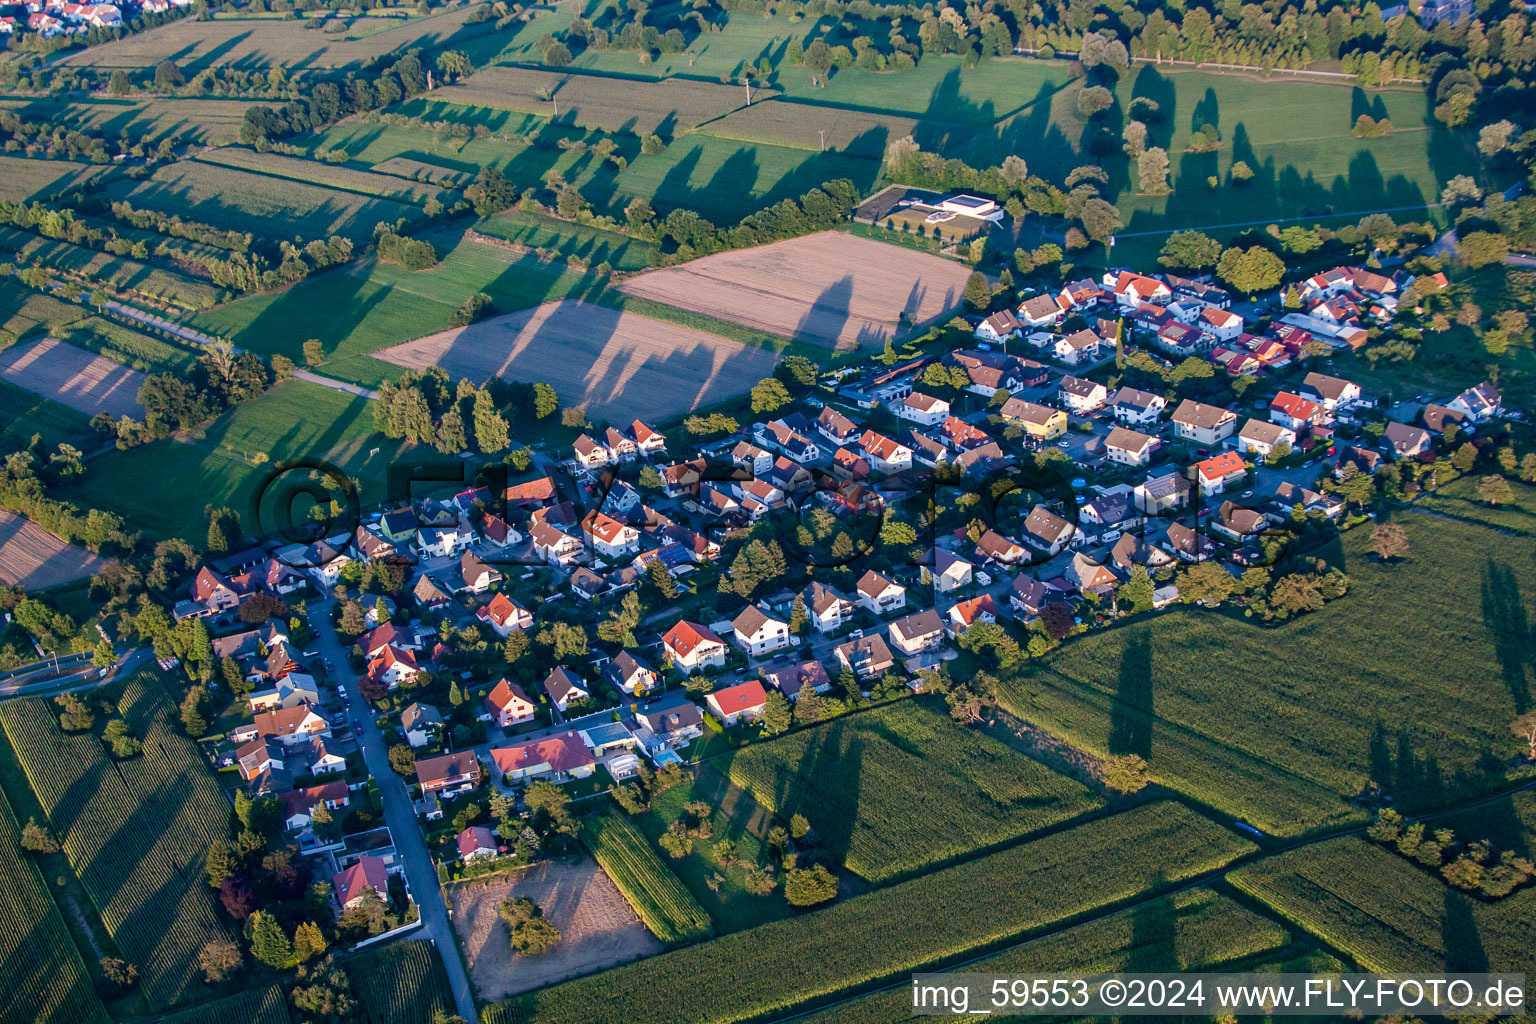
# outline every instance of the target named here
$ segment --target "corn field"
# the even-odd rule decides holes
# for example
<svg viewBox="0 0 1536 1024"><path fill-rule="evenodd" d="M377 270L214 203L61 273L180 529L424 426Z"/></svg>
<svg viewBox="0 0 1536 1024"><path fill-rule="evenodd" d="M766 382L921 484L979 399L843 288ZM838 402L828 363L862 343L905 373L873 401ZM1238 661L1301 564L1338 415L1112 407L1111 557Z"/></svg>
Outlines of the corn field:
<svg viewBox="0 0 1536 1024"><path fill-rule="evenodd" d="M132 733L143 741L141 755L115 763L95 734L64 734L51 701L18 700L0 707L0 721L79 878L119 947L140 972L142 990L152 1006L167 1007L185 999L201 982L195 959L204 943L232 935L215 911L212 892L204 882L204 857L211 841L231 835L231 810L197 748L171 726L169 705L152 676L142 675L129 683L117 709Z"/></svg>
<svg viewBox="0 0 1536 1024"><path fill-rule="evenodd" d="M0 901L0 985L6 996L0 1003L0 1024L95 1024L106 1021L106 1014L95 993L91 979L61 915L35 865L19 843L21 827L4 796L0 792L0 877L6 881L6 898Z"/></svg>
<svg viewBox="0 0 1536 1024"><path fill-rule="evenodd" d="M713 930L709 915L677 877L661 860L645 836L626 819L615 814L600 814L584 820L581 838L604 871L624 895L639 917L660 941L671 944L707 938Z"/></svg>
<svg viewBox="0 0 1536 1024"><path fill-rule="evenodd" d="M453 1002L441 963L431 944L424 940L412 940L384 946L348 961L345 965L355 995L362 1009L361 1024L424 1024L431 1021L436 1011L454 1013Z"/></svg>
<svg viewBox="0 0 1536 1024"><path fill-rule="evenodd" d="M980 732L956 724L946 715L909 700L745 748L731 757L727 771L733 784L751 793L758 804L786 819L797 812L806 816L823 846L863 879L883 882L1071 818L1101 804L1086 788Z"/></svg>
<svg viewBox="0 0 1536 1024"><path fill-rule="evenodd" d="M265 988L245 991L164 1018L159 1024L291 1024L291 1019L282 988L276 984Z"/></svg>
<svg viewBox="0 0 1536 1024"><path fill-rule="evenodd" d="M1021 937L1060 920L1145 893L1226 864L1253 846L1180 804L1160 803L1141 807L839 902L823 909L727 935L495 1004L481 1011L485 1024L727 1024L782 1013L863 985L894 979L973 949Z"/></svg>

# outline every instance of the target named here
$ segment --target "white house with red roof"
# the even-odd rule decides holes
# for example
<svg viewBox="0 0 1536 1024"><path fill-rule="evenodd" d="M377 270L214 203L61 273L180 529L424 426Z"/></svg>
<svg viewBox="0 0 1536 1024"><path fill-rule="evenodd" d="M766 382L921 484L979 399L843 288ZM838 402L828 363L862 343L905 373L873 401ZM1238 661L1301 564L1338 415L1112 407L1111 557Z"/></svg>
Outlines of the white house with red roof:
<svg viewBox="0 0 1536 1024"><path fill-rule="evenodd" d="M633 554L638 545L639 537L638 530L599 511L592 511L582 521L582 531L598 555L611 560Z"/></svg>
<svg viewBox="0 0 1536 1024"><path fill-rule="evenodd" d="M529 698L520 685L503 677L485 698L485 705L491 712L500 728L505 729L515 725L531 721L535 718L537 705Z"/></svg>
<svg viewBox="0 0 1536 1024"><path fill-rule="evenodd" d="M1323 406L1293 393L1283 391L1278 393L1270 403L1269 414L1270 421L1295 431L1302 431L1311 426L1320 426L1331 422L1332 418Z"/></svg>
<svg viewBox="0 0 1536 1024"><path fill-rule="evenodd" d="M1213 306L1202 306L1195 322L1195 326L1221 341L1230 341L1235 339L1243 332L1244 322L1241 316L1228 310L1220 309Z"/></svg>
<svg viewBox="0 0 1536 1024"><path fill-rule="evenodd" d="M369 678L382 682L390 689L395 689L404 681L416 678L423 671L413 652L390 645L382 649L368 664L367 673Z"/></svg>
<svg viewBox="0 0 1536 1024"><path fill-rule="evenodd" d="M1172 298L1172 291L1167 285L1160 281L1131 272L1122 271L1117 273L1112 271L1104 274L1102 280L1103 286L1112 292L1118 304L1124 307L1133 308L1145 303L1166 302Z"/></svg>
<svg viewBox="0 0 1536 1024"><path fill-rule="evenodd" d="M875 470L882 473L894 473L912 468L913 454L911 448L872 430L866 430L860 438L860 445Z"/></svg>
<svg viewBox="0 0 1536 1024"><path fill-rule="evenodd" d="M258 737L269 737L286 746L307 742L315 736L331 736L330 723L309 704L301 704L290 708L281 708L256 714L251 724L236 727L230 734L231 741L242 744Z"/></svg>
<svg viewBox="0 0 1536 1024"><path fill-rule="evenodd" d="M740 721L761 718L766 702L766 692L759 680L750 680L737 685L714 691L706 695L706 704L709 712L727 726L735 725Z"/></svg>
<svg viewBox="0 0 1536 1024"><path fill-rule="evenodd" d="M499 846L495 833L487 826L471 826L458 833L455 842L459 853L460 861L464 863L493 858L499 853Z"/></svg>
<svg viewBox="0 0 1536 1024"><path fill-rule="evenodd" d="M663 646L667 656L679 670L688 675L706 668L716 668L724 666L727 650L725 643L706 626L686 620L680 620L663 636Z"/></svg>
<svg viewBox="0 0 1536 1024"><path fill-rule="evenodd" d="M996 623L999 611L991 594L983 594L977 597L963 600L950 607L946 614L951 631L956 635L961 635L972 625L979 622L986 623Z"/></svg>
<svg viewBox="0 0 1536 1024"><path fill-rule="evenodd" d="M569 779L590 776L595 771L596 762L588 748L574 731L568 731L523 743L490 750L490 755L505 784L539 778L558 783Z"/></svg>
<svg viewBox="0 0 1536 1024"><path fill-rule="evenodd" d="M926 426L932 426L943 422L950 414L950 403L946 400L914 391L903 398L891 403L890 410L895 417Z"/></svg>
<svg viewBox="0 0 1536 1024"><path fill-rule="evenodd" d="M477 610L476 616L481 622L490 626L497 635L506 638L512 631L532 628L533 616L529 611L504 593L497 593L490 602Z"/></svg>
<svg viewBox="0 0 1536 1024"><path fill-rule="evenodd" d="M1234 451L1225 451L1198 463L1193 467L1202 495L1221 494L1228 485L1239 482L1246 477L1247 467L1241 456Z"/></svg>

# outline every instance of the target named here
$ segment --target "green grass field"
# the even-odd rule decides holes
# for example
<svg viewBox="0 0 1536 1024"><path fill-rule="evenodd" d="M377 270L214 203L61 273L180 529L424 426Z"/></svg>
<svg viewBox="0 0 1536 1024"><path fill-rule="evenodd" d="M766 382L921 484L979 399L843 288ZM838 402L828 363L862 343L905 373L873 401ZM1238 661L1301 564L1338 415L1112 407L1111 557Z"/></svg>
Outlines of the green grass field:
<svg viewBox="0 0 1536 1024"><path fill-rule="evenodd" d="M440 233L429 233L441 260L437 267L416 272L370 260L321 274L280 292L248 297L193 317L191 324L201 331L228 338L237 345L263 354L282 353L299 362L306 339L319 338L330 361L322 371L340 378L372 385L399 374L399 368L371 359L353 359L385 347L446 329L453 310L478 291L489 293L498 312L509 312L568 295L583 283L583 277L558 264Z"/></svg>
<svg viewBox="0 0 1536 1024"><path fill-rule="evenodd" d="M169 439L125 451L111 453L92 463L83 482L68 494L75 501L116 512L135 525L161 537L178 536L197 542L207 535L204 505L229 506L240 511L247 529L254 529L249 505L258 485L276 472L276 463L305 456L324 459L340 467L358 486L363 503L383 500L386 468L396 444L374 434L368 401L302 381L291 381L222 415L188 442ZM177 493L196 496L195 500L168 500L172 485ZM257 454L265 454L267 462L253 461ZM368 454L375 445L382 447L378 455Z"/></svg>
<svg viewBox="0 0 1536 1024"><path fill-rule="evenodd" d="M136 207L151 209L267 239L299 237L306 241L340 233L361 242L371 239L375 225L420 217L420 210L412 205L196 161L164 166L142 182L118 181L101 190L111 200L126 200Z"/></svg>
<svg viewBox="0 0 1536 1024"><path fill-rule="evenodd" d="M557 252L563 257L579 257L594 267L603 262L620 271L638 270L656 264L662 255L659 247L619 233L562 221L544 214L525 212L514 208L483 219L475 224L475 231L531 248Z"/></svg>
<svg viewBox="0 0 1536 1024"><path fill-rule="evenodd" d="M1536 968L1536 890L1527 888L1489 904L1451 889L1408 859L1359 838L1349 837L1278 855L1232 871L1230 882L1354 959L1364 970L1382 972L1494 971L1528 972Z"/></svg>
<svg viewBox="0 0 1536 1024"><path fill-rule="evenodd" d="M40 699L13 701L0 708L0 722L74 869L124 956L139 968L143 995L151 1007L164 1008L205 993L196 957L206 942L227 937L229 928L217 914L213 894L203 879L203 858L210 842L230 835L230 808L200 751L172 725L175 713L155 678L145 672L128 684L116 708L132 734L143 742L144 753L126 761L114 761L97 735L63 733L53 704Z"/></svg>
<svg viewBox="0 0 1536 1024"><path fill-rule="evenodd" d="M0 345L9 344L34 331L55 331L86 318L87 312L76 305L32 290L13 280L0 280Z"/></svg>
<svg viewBox="0 0 1536 1024"><path fill-rule="evenodd" d="M104 166L58 160L52 160L0 155L0 201L16 202L40 200L87 184L108 174L108 168Z"/></svg>
<svg viewBox="0 0 1536 1024"><path fill-rule="evenodd" d="M1252 849L1249 844L1178 804L1165 803L1146 806L812 911L521 996L482 1011L486 1024L724 1024L784 1013L865 984L896 978L965 953L1007 942L1072 915L1104 907L1217 868Z"/></svg>
<svg viewBox="0 0 1536 1024"><path fill-rule="evenodd" d="M24 119L97 132L111 139L125 133L132 139L155 143L163 139L206 145L222 145L237 141L245 110L253 101L238 98L128 97L83 96L71 93L68 97L46 96L4 99L0 104L15 111Z"/></svg>
<svg viewBox="0 0 1536 1024"><path fill-rule="evenodd" d="M0 876L8 896L0 905L0 982L6 993L6 1007L0 1010L0 1022L34 1021L38 1024L95 1024L107 1019L88 972L53 899L31 855L19 843L21 826L4 795L0 792Z"/></svg>
<svg viewBox="0 0 1536 1024"><path fill-rule="evenodd" d="M664 943L680 943L708 937L712 930L710 917L661 859L654 844L626 818L614 813L586 817L582 823L581 839L648 928Z"/></svg>
<svg viewBox="0 0 1536 1024"><path fill-rule="evenodd" d="M765 865L772 859L764 837L773 824L773 817L710 765L700 766L692 783L675 786L657 795L647 810L629 819L656 850L670 823L682 817L684 804L701 800L711 805L711 840L695 842L692 852L681 858L665 857L664 862L709 914L717 935L759 925L789 916L793 911L779 890L765 897L745 891L746 869L738 865L723 866L713 852L713 843L726 837L734 844L736 860Z"/></svg>
<svg viewBox="0 0 1536 1024"><path fill-rule="evenodd" d="M94 435L89 426L88 418L72 409L0 380L0 442L8 447L25 448L36 433L42 435L44 448L51 451L61 443L69 443L83 449L91 444Z"/></svg>
<svg viewBox="0 0 1536 1024"><path fill-rule="evenodd" d="M997 974L1163 972L1208 970L1282 949L1291 941L1287 930L1272 920L1238 904L1235 900L1202 887L1181 891L1109 917L1086 923L986 958L963 968L967 972ZM897 989L874 993L800 1019L803 1024L894 1024L912 1017L912 994L904 985ZM994 1014L990 1019L1026 1019Z"/></svg>
<svg viewBox="0 0 1536 1024"><path fill-rule="evenodd" d="M824 846L852 872L880 884L1049 826L1101 805L1083 785L1058 775L993 738L956 724L945 714L912 701L904 701L746 748L732 756L725 768L734 784L753 794L759 804L786 819L797 812L806 816Z"/></svg>
<svg viewBox="0 0 1536 1024"><path fill-rule="evenodd" d="M1372 738L1379 725L1401 764L1411 753L1421 800L1484 790L1504 777L1479 766L1512 755L1515 742L1506 725L1530 687L1529 655L1509 631L1511 621L1524 622L1534 606L1536 542L1498 536L1480 527L1408 515L1412 551L1405 563L1381 567L1367 554L1368 530L1348 533L1336 557L1351 579L1347 598L1271 630L1211 613L1175 610L1151 623L1125 626L1087 637L1022 670L1004 684L1000 700L1009 711L1095 754L1139 753L1147 757L1153 778L1276 835L1292 835L1363 818L1363 812L1346 802L1374 776L1392 776L1391 766L1373 763Z"/></svg>
<svg viewBox="0 0 1536 1024"><path fill-rule="evenodd" d="M200 154L197 159L205 163L247 171L273 178L303 183L311 183L342 191L388 199L400 203L420 206L431 198L447 203L454 197L439 187L402 179L394 176L358 170L321 161L309 160L272 153L263 153L237 146L229 146Z"/></svg>
<svg viewBox="0 0 1536 1024"><path fill-rule="evenodd" d="M1438 489L1415 500L1413 507L1462 519L1484 523L1497 529L1515 532L1527 536L1536 535L1536 488L1515 480L1509 481L1513 497L1511 502L1498 506L1491 506L1482 501L1478 494L1481 474L1475 473L1455 480Z"/></svg>
<svg viewBox="0 0 1536 1024"><path fill-rule="evenodd" d="M288 1006L281 987L276 984L264 988L248 990L162 1018L161 1024L290 1024Z"/></svg>
<svg viewBox="0 0 1536 1024"><path fill-rule="evenodd" d="M441 960L431 944L424 940L412 940L384 946L346 961L345 966L361 1010L359 1024L416 1024L433 1020L435 1013L453 1013L453 1001Z"/></svg>

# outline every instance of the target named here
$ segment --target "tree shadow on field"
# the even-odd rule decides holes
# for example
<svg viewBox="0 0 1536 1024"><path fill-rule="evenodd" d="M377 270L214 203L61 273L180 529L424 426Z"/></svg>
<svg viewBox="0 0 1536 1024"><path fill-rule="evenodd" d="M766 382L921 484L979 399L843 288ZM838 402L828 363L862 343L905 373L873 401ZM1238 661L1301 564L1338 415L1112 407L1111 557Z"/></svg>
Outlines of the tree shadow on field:
<svg viewBox="0 0 1536 1024"><path fill-rule="evenodd" d="M1444 918L1442 924L1442 943L1445 953L1445 971L1453 973L1483 973L1490 969L1489 959L1480 936L1480 931L1475 915L1475 904L1468 896L1447 887L1444 892Z"/></svg>
<svg viewBox="0 0 1536 1024"><path fill-rule="evenodd" d="M1144 99L1156 104L1156 114L1143 119L1148 129L1147 145L1167 148L1171 145L1174 127L1174 116L1177 105L1176 91L1173 82L1150 65L1143 65L1137 73L1132 87L1131 110L1130 116L1135 117L1135 100Z"/></svg>
<svg viewBox="0 0 1536 1024"><path fill-rule="evenodd" d="M1154 717L1153 672L1153 657L1148 629L1140 629L1129 641L1122 656L1115 698L1111 708L1110 753L1116 755L1134 754L1150 760Z"/></svg>
<svg viewBox="0 0 1536 1024"><path fill-rule="evenodd" d="M791 337L814 344L824 345L830 349L843 348L839 338L851 318L851 307L854 285L852 273L846 273L819 294L791 333Z"/></svg>
<svg viewBox="0 0 1536 1024"><path fill-rule="evenodd" d="M1496 563L1491 558L1486 561L1482 575L1481 601L1482 617L1494 647L1494 653L1501 666L1504 683L1513 701L1516 714L1523 714L1531 708L1532 700L1529 670L1536 661L1536 636L1532 635L1519 582L1513 571L1507 567Z"/></svg>

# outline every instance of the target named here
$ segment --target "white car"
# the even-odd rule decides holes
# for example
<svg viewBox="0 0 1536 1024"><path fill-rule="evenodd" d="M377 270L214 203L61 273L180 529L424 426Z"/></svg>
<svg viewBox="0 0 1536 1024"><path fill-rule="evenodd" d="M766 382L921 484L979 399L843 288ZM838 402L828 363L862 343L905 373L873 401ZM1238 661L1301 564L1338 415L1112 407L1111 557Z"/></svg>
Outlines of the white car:
<svg viewBox="0 0 1536 1024"><path fill-rule="evenodd" d="M1065 440L1057 442L1057 447L1064 450L1070 448L1070 442Z"/></svg>
<svg viewBox="0 0 1536 1024"><path fill-rule="evenodd" d="M1110 530L1103 533L1100 537L1100 541L1108 543L1112 543L1119 540L1123 533L1118 530Z"/></svg>

